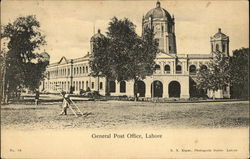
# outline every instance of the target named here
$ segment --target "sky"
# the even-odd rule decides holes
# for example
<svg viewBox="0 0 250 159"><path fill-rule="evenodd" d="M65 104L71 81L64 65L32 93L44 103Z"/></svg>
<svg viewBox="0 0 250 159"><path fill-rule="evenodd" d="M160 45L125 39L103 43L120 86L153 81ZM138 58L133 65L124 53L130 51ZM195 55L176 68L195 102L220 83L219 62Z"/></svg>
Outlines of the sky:
<svg viewBox="0 0 250 159"><path fill-rule="evenodd" d="M106 34L110 19L115 16L121 19L126 17L132 21L136 26L136 32L141 36L141 28L142 16L146 14L150 9L155 8L156 0L142 1L82 1L78 0L74 1L59 1L55 0L45 1L47 0L39 1L9 1L5 0L1 2L1 25L4 25L15 20L18 16L36 15L37 19L41 25L41 30L46 36L47 46L41 47L40 51L44 50L50 54L51 62L58 62L62 56L70 59L85 56L90 49L90 39L97 30L101 28L101 33ZM206 54L210 53L210 38L221 28L223 33L229 36L230 40L230 51L244 47L249 47L249 42L248 1L243 0L239 1L190 1L172 0L170 1L161 1L161 7L165 9L175 17L175 27L177 47L177 54Z"/></svg>

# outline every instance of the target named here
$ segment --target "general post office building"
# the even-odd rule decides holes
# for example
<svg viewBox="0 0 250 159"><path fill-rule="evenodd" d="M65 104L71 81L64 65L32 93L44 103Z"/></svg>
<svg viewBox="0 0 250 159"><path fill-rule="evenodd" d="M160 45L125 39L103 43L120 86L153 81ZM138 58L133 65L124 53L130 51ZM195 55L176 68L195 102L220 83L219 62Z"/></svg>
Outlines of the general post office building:
<svg viewBox="0 0 250 159"><path fill-rule="evenodd" d="M177 53L175 29L175 18L169 14L169 12L162 8L160 2L156 2L156 7L147 12L142 19L142 28L149 27L153 28L157 40L159 44L159 49L160 51L157 55L155 61L156 62L154 74L141 81L138 82L138 94L140 97L179 98L189 98L195 95L195 82L197 70L201 67L205 68L213 56L213 52L219 51L229 56L229 37L222 33L221 29L218 29L218 32L210 38L211 51L207 54L181 54ZM98 29L98 32L90 38L90 52L85 56L73 59L69 59L62 57L58 62L49 64L46 71L47 76L41 86L42 91L53 93L57 92L59 88L69 93L71 87L73 88L75 94L79 94L81 90L87 90L87 88L93 91L99 91L100 95L105 95L107 81L111 95L116 96L134 96L134 81L123 81L119 82L115 81L108 81L104 78L93 77L90 75L91 71L89 64L90 57L93 52L93 44L98 37L105 37ZM215 95L218 98L230 98L229 87L216 92ZM212 96L212 91L206 91L205 93L210 97Z"/></svg>

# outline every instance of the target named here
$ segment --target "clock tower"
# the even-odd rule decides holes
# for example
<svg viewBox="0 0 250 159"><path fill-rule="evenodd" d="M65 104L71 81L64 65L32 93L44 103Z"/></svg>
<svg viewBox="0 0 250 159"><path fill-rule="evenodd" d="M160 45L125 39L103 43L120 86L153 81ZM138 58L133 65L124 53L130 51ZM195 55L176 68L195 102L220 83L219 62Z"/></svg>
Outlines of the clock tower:
<svg viewBox="0 0 250 159"><path fill-rule="evenodd" d="M145 16L142 21L142 29L144 29L147 27L152 28L155 34L155 38L157 39L159 46L158 46L160 51L166 53L172 54L176 54L177 51L176 46L175 27L175 22L174 16L171 16L165 9L161 8L161 5L159 1L157 1L156 6L156 8L150 10Z"/></svg>

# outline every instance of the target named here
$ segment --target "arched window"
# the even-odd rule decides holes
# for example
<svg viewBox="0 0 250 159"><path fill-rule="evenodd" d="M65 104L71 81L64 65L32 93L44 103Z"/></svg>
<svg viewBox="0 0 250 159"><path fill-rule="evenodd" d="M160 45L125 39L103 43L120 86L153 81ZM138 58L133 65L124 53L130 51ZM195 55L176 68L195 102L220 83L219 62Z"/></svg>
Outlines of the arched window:
<svg viewBox="0 0 250 159"><path fill-rule="evenodd" d="M85 67L83 65L82 70L82 72L85 73Z"/></svg>
<svg viewBox="0 0 250 159"><path fill-rule="evenodd" d="M101 91L103 88L103 84L104 83L100 82L100 87Z"/></svg>
<svg viewBox="0 0 250 159"><path fill-rule="evenodd" d="M76 68L74 68L74 76L76 73Z"/></svg>
<svg viewBox="0 0 250 159"><path fill-rule="evenodd" d="M156 64L155 66L155 70L160 70L160 65Z"/></svg>
<svg viewBox="0 0 250 159"><path fill-rule="evenodd" d="M82 72L82 67L80 67L80 75Z"/></svg>
<svg viewBox="0 0 250 159"><path fill-rule="evenodd" d="M76 74L80 73L78 72L79 70L77 66L77 69Z"/></svg>
<svg viewBox="0 0 250 159"><path fill-rule="evenodd" d="M92 86L91 84L92 89L94 89L94 82L92 82Z"/></svg>
<svg viewBox="0 0 250 159"><path fill-rule="evenodd" d="M126 82L125 81L121 81L120 84L120 93L125 93L126 91Z"/></svg>
<svg viewBox="0 0 250 159"><path fill-rule="evenodd" d="M196 73L196 66L195 65L191 65L189 68L189 71L191 75L195 75Z"/></svg>
<svg viewBox="0 0 250 159"><path fill-rule="evenodd" d="M110 92L116 92L116 83L114 81L110 81L109 84Z"/></svg>
<svg viewBox="0 0 250 159"><path fill-rule="evenodd" d="M181 65L177 65L176 68L176 74L181 74L182 73L182 69Z"/></svg>
<svg viewBox="0 0 250 159"><path fill-rule="evenodd" d="M170 73L170 66L169 65L165 65L164 68L165 73Z"/></svg>
<svg viewBox="0 0 250 159"><path fill-rule="evenodd" d="M68 75L70 75L70 69L68 67Z"/></svg>
<svg viewBox="0 0 250 159"><path fill-rule="evenodd" d="M220 45L216 44L216 51L219 51L219 46Z"/></svg>

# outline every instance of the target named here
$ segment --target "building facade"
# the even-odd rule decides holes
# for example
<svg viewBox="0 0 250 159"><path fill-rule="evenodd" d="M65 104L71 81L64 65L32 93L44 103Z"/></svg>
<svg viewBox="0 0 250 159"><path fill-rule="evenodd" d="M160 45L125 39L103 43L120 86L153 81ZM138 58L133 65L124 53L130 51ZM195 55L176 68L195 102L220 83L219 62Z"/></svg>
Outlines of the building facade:
<svg viewBox="0 0 250 159"><path fill-rule="evenodd" d="M155 71L153 75L147 77L143 80L138 82L138 88L137 92L140 97L179 98L188 98L201 94L195 88L196 71L201 68L206 68L208 63L213 57L213 52L219 51L229 56L229 37L222 33L221 29L218 29L218 32L210 38L211 51L207 54L183 54L177 53L175 30L175 18L169 14L166 10L162 8L160 2L158 1L155 8L152 9L145 14L142 19L142 30L147 27L154 29L155 37L159 44L159 52L156 57L155 62ZM134 96L134 81L123 81L119 83L116 81L108 81L104 78L95 78L90 75L91 71L89 64L90 57L93 52L93 44L98 37L105 37L99 30L90 40L90 53L82 57L74 59L67 59L63 56L59 62L50 64L46 71L47 77L43 82L41 86L42 91L53 93L63 90L67 92L73 91L73 93L78 94L83 90L99 91L100 94L105 95L106 87L107 83L109 85L110 95L119 96ZM215 95L218 98L230 98L229 87L216 92ZM203 92L210 97L212 96L211 91Z"/></svg>

